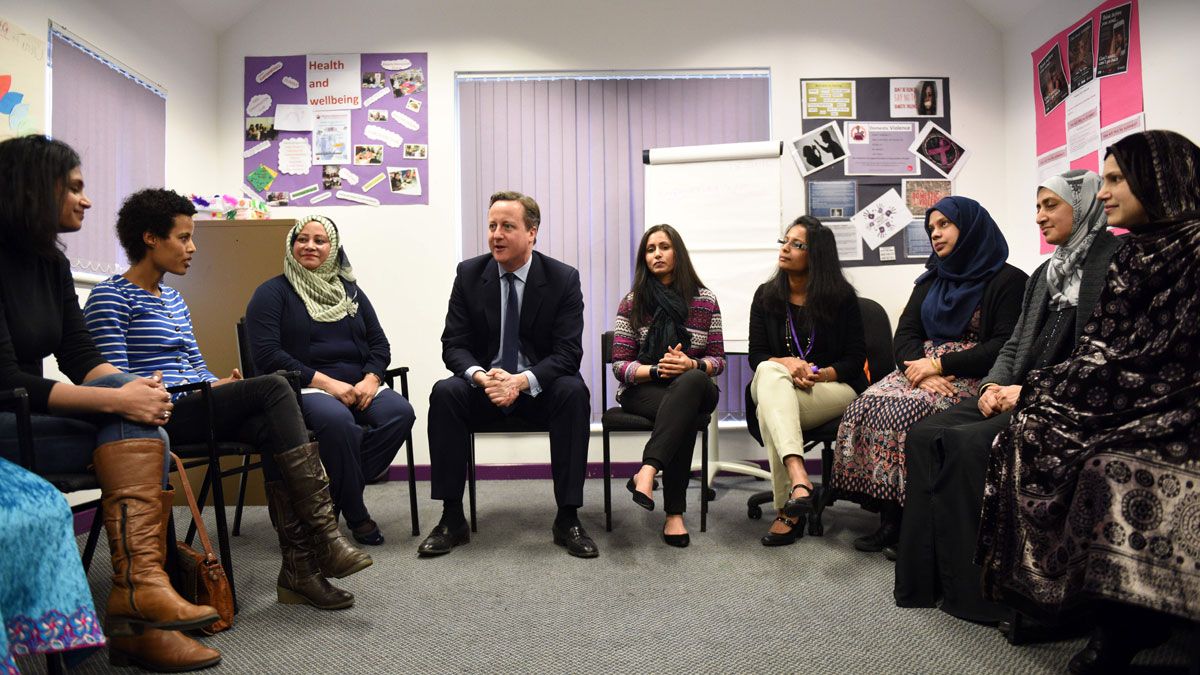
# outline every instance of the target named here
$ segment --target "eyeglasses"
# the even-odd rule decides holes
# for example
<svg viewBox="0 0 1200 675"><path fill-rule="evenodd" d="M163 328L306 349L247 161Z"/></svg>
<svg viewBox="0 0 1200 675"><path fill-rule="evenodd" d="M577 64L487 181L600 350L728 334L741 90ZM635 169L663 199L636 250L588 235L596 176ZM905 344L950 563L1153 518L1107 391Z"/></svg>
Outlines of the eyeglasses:
<svg viewBox="0 0 1200 675"><path fill-rule="evenodd" d="M790 245L793 249L801 251L807 251L810 247L806 242L783 239L779 239L776 243L780 246Z"/></svg>

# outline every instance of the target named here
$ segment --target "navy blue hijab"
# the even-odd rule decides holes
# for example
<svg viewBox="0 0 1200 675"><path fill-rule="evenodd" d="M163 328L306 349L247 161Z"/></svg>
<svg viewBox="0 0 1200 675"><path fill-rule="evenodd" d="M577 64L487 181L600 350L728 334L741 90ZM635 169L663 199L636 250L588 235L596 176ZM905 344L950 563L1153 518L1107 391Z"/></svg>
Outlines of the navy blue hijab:
<svg viewBox="0 0 1200 675"><path fill-rule="evenodd" d="M975 309L980 304L987 282L1005 265L1009 252L1007 243L998 226L985 208L974 200L959 196L949 196L942 199L926 212L925 225L928 232L930 218L934 210L941 213L959 229L958 239L951 253L944 259L932 253L926 264L927 270L916 281L917 285L934 276L931 287L922 304L921 317L926 334L937 344L961 339Z"/></svg>

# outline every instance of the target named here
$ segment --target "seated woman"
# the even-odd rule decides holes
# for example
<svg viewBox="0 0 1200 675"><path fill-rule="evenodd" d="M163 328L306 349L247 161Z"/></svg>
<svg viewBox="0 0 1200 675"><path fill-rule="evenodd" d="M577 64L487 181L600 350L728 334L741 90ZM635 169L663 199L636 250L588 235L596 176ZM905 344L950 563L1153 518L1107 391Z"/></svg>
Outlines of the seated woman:
<svg viewBox="0 0 1200 675"><path fill-rule="evenodd" d="M880 551L897 543L905 494L905 443L908 430L923 418L946 409L977 390L980 378L988 372L1018 320L1026 273L1006 263L1008 251L1007 241L986 209L970 198L954 196L944 198L927 211L924 221L934 249L897 324L894 346L898 370L872 385L846 411L839 429L834 454L833 484L838 490L880 504L881 524L876 532L856 539L853 546L862 551Z"/></svg>
<svg viewBox="0 0 1200 675"><path fill-rule="evenodd" d="M754 370L747 416L757 421L769 460L773 482L774 505L780 512L762 541L764 547L793 544L802 528L804 513L813 508L813 486L804 467L804 431L837 418L867 385L864 369L866 351L861 314L855 291L842 273L833 232L808 215L797 217L779 241L778 269L773 278L757 288L750 310L749 363Z"/></svg>
<svg viewBox="0 0 1200 675"><path fill-rule="evenodd" d="M52 484L0 457L0 551L0 616L0 672L19 673L13 657L40 654L63 653L71 666L76 665L106 642L93 607L92 595L80 560L74 532L74 516L65 498Z"/></svg>
<svg viewBox="0 0 1200 675"><path fill-rule="evenodd" d="M665 523L662 537L669 546L686 547L690 541L683 517L695 443L697 415L713 413L720 393L712 378L723 371L725 364L720 312L716 296L699 280L679 232L664 223L647 229L637 249L643 253L636 258L633 288L620 302L614 325L611 369L620 383L616 398L625 411L654 420L654 429L643 453L643 465L627 484L636 504L653 511L652 489L655 475L662 470Z"/></svg>
<svg viewBox="0 0 1200 675"><path fill-rule="evenodd" d="M995 439L987 469L977 557L982 564L984 597L1006 601L1034 614L1083 607L1100 621L1096 634L1068 665L1072 673L1123 672L1137 652L1169 637L1169 616L1200 622L1200 386L1200 167L1200 148L1175 132L1148 131L1123 138L1107 150L1099 194L1110 225L1131 231L1110 265L1106 284L1068 360L1028 373L1008 426Z"/></svg>
<svg viewBox="0 0 1200 675"><path fill-rule="evenodd" d="M906 443L906 506L899 540L894 593L897 606L932 607L940 600L941 610L966 620L989 623L1004 619L1005 609L982 598L980 587L981 569L973 563L987 460L994 438L1011 421L1011 412L1028 371L1064 361L1080 336L1104 285L1109 263L1122 241L1107 232L1103 205L1095 199L1102 180L1093 172L1074 170L1042 182L1037 192L1037 223L1047 242L1058 247L1051 258L1038 268L1026 287L1020 320L982 384L979 398L969 397L949 409L924 419L909 431Z"/></svg>
<svg viewBox="0 0 1200 675"><path fill-rule="evenodd" d="M163 567L166 520L163 505L174 498L166 478L168 458L160 426L170 418L173 405L158 376L143 378L123 373L103 359L85 328L69 266L57 235L80 230L90 202L85 194L79 156L67 144L41 136L26 136L0 141L0 257L0 389L24 388L29 394L37 469L46 473L96 473L102 492L101 512L108 535L114 582L107 601L106 623L112 660L130 660L152 669L194 670L220 662L221 654L185 636L181 630L204 626L219 618L215 608L189 604L173 590ZM15 415L0 412L0 456L18 462ZM60 369L72 382L60 382L42 377L42 360L54 353Z"/></svg>
<svg viewBox="0 0 1200 675"><path fill-rule="evenodd" d="M416 416L410 403L395 391L380 386L391 359L390 346L371 303L357 284L334 222L317 215L300 218L287 237L283 274L268 280L257 288L246 309L246 326L255 365L263 372L278 370L299 371L306 391L301 398L305 421L316 434L324 467L329 472L334 509L344 516L359 544L380 545L385 540L363 501L364 485L387 469L412 427Z"/></svg>
<svg viewBox="0 0 1200 675"><path fill-rule="evenodd" d="M316 446L310 442L294 392L286 379L277 375L242 379L236 368L228 378L218 379L208 369L194 337L190 313L179 292L161 282L167 272L184 276L196 249L193 239L195 209L189 200L167 189L146 189L127 197L118 216L116 232L131 264L129 269L96 285L84 308L85 320L101 352L117 367L139 376L159 372L167 387L204 381L212 382L211 400L217 440L241 440L270 450L261 455L268 499L283 555L277 586L277 599L284 604L309 604L324 610L351 607L355 596L330 585L324 577L342 578L368 567L373 560L350 544L338 529L331 505L327 480ZM164 426L174 444L203 443L208 437L206 407L200 391L178 396L173 413Z"/></svg>

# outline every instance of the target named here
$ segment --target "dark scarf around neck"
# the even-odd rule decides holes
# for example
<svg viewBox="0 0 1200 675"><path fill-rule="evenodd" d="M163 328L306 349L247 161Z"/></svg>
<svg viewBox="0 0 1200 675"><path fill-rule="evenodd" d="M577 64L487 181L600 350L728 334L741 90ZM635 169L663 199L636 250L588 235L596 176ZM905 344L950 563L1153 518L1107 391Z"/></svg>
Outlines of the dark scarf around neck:
<svg viewBox="0 0 1200 675"><path fill-rule="evenodd" d="M645 364L656 364L669 349L677 344L682 344L685 351L690 340L685 325L689 305L673 289L664 285L655 278L647 280L646 289L648 296L647 309L652 309L652 319L638 355L638 361Z"/></svg>

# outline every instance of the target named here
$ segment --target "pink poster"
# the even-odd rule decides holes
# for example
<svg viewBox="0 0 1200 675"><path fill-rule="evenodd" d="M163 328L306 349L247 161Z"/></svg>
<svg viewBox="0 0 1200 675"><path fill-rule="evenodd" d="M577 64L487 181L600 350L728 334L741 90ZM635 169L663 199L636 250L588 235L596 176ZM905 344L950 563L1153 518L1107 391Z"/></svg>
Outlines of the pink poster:
<svg viewBox="0 0 1200 675"><path fill-rule="evenodd" d="M1098 171L1105 147L1124 135L1141 130L1143 106L1138 0L1108 0L1032 52L1036 153L1039 158L1039 181L1046 174L1067 168ZM1054 249L1042 239L1040 252L1047 253Z"/></svg>

